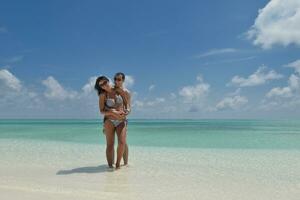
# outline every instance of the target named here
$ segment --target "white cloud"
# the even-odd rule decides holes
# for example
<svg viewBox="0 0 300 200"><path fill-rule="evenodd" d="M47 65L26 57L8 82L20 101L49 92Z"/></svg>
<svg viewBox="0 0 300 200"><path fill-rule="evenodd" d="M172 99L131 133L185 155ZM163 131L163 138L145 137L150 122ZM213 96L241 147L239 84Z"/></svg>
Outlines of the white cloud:
<svg viewBox="0 0 300 200"><path fill-rule="evenodd" d="M201 100L202 98L206 96L210 89L210 85L204 82L203 83L203 79L201 75L198 75L197 78L197 80L200 82L195 85L185 86L181 89L180 88L179 95L181 96L185 99L184 100L188 102Z"/></svg>
<svg viewBox="0 0 300 200"><path fill-rule="evenodd" d="M298 65L299 67L299 62L297 61L284 66L291 67L293 67L296 71L290 75L287 86L281 87L275 87L270 90L265 96L266 96L266 98L262 100L260 108L264 110L268 110L268 111L272 110L289 109L295 109L299 108L300 102L300 75Z"/></svg>
<svg viewBox="0 0 300 200"><path fill-rule="evenodd" d="M85 94L89 94L95 92L94 86L97 78L96 76L92 76L94 77L90 77L88 81L89 82L85 84L82 88L83 93Z"/></svg>
<svg viewBox="0 0 300 200"><path fill-rule="evenodd" d="M294 113L299 113L300 99L300 95L292 91L292 93L287 93L286 95L279 93L275 95L277 96L271 96L274 98L266 98L261 101L261 105L257 108L264 110L272 111L273 110L279 110L291 112L291 114ZM281 89L284 89L289 87L285 87ZM286 96L289 95L291 96Z"/></svg>
<svg viewBox="0 0 300 200"><path fill-rule="evenodd" d="M151 100L143 99L143 101L139 100L134 100L133 103L133 107L137 107L138 109L140 108L144 108L148 107L146 108L152 107L165 102L165 98L158 97L153 100Z"/></svg>
<svg viewBox="0 0 300 200"><path fill-rule="evenodd" d="M260 85L264 84L269 81L278 79L283 78L283 75L279 74L273 70L266 72L267 67L261 66L263 67L259 67L258 70L247 78L242 77L238 76L234 76L229 84L226 85L234 85L240 87L247 87Z"/></svg>
<svg viewBox="0 0 300 200"><path fill-rule="evenodd" d="M148 89L149 91L153 91L155 89L155 85L153 84L151 85L150 85Z"/></svg>
<svg viewBox="0 0 300 200"><path fill-rule="evenodd" d="M265 95L269 98L276 96L283 97L288 97L286 98L292 97L292 91L290 87L286 87L280 88L281 87L277 87L273 88Z"/></svg>
<svg viewBox="0 0 300 200"><path fill-rule="evenodd" d="M296 61L290 63L284 66L294 68L295 72L292 74L290 76L288 80L288 85L284 87L276 87L271 89L266 95L266 97L270 98L273 97L277 97L288 98L293 97L296 95L297 97L297 92L300 88L300 60L296 60Z"/></svg>
<svg viewBox="0 0 300 200"><path fill-rule="evenodd" d="M300 88L300 77L294 74L292 74L289 78L289 86L292 90L296 90Z"/></svg>
<svg viewBox="0 0 300 200"><path fill-rule="evenodd" d="M281 87L276 87L271 89L266 95L268 98L275 97L281 97L286 98L293 97L295 93L300 87L300 77L294 74L293 74L289 77L288 86L280 88Z"/></svg>
<svg viewBox="0 0 300 200"><path fill-rule="evenodd" d="M135 80L134 80L133 76L129 75L126 75L124 85L125 88L131 88L134 84Z"/></svg>
<svg viewBox="0 0 300 200"><path fill-rule="evenodd" d="M259 13L256 19L254 24L247 33L248 38L253 40L253 44L260 46L265 49L271 48L274 45L280 45L287 46L293 44L300 45L300 0L271 0L264 8L259 10Z"/></svg>
<svg viewBox="0 0 300 200"><path fill-rule="evenodd" d="M224 54L229 53L233 53L238 51L237 49L231 48L225 48L223 49L213 49L199 55L195 56L197 58L207 57L210 56Z"/></svg>
<svg viewBox="0 0 300 200"><path fill-rule="evenodd" d="M0 83L1 85L5 85L6 87L11 89L15 91L20 91L22 88L21 81L10 72L6 69L1 69L0 72Z"/></svg>
<svg viewBox="0 0 300 200"><path fill-rule="evenodd" d="M142 108L144 106L144 102L139 100L135 100L132 105L133 107Z"/></svg>
<svg viewBox="0 0 300 200"><path fill-rule="evenodd" d="M147 101L146 104L148 106L154 106L160 103L166 102L165 101L165 99L163 98L156 98L155 100L151 101Z"/></svg>
<svg viewBox="0 0 300 200"><path fill-rule="evenodd" d="M240 95L241 91L241 88L237 88L234 92L228 94L228 96L233 96Z"/></svg>
<svg viewBox="0 0 300 200"><path fill-rule="evenodd" d="M194 86L186 86L182 88L179 92L179 95L183 97L184 97L184 99L188 101L197 100L201 98L208 93L210 87L209 84L204 83L200 83Z"/></svg>
<svg viewBox="0 0 300 200"><path fill-rule="evenodd" d="M226 97L218 103L217 104L215 108L216 108L216 110L233 109L237 109L248 103L248 99L247 98L243 96L238 95L236 96L230 97Z"/></svg>
<svg viewBox="0 0 300 200"><path fill-rule="evenodd" d="M203 78L202 74L199 74L196 78L197 81L202 82L203 82L204 79Z"/></svg>
<svg viewBox="0 0 300 200"><path fill-rule="evenodd" d="M77 92L71 90L67 90L62 87L61 85L54 77L50 76L48 78L42 81L42 83L45 87L46 85L46 90L44 94L48 99L59 100L72 99L76 97L77 93Z"/></svg>
<svg viewBox="0 0 300 200"><path fill-rule="evenodd" d="M300 59L298 60L297 60L293 62L286 65L286 67L290 67L295 69L296 73L298 73L300 76Z"/></svg>
<svg viewBox="0 0 300 200"><path fill-rule="evenodd" d="M44 103L40 99L38 94L25 86L16 76L6 69L2 69L0 72L0 107L1 113L0 111L0 116L8 117L12 115L28 115L36 108L40 107Z"/></svg>

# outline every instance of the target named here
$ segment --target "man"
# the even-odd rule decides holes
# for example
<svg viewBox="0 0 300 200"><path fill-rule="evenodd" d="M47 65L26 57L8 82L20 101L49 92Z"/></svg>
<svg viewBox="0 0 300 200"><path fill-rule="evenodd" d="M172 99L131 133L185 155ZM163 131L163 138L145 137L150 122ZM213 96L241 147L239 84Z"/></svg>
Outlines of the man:
<svg viewBox="0 0 300 200"><path fill-rule="evenodd" d="M125 74L121 72L119 72L115 74L114 79L114 84L115 91L121 95L124 99L125 109L126 116L127 115L130 113L131 109L131 101L130 103L131 98L129 90L123 87L125 86L123 86L125 79ZM125 147L124 153L123 155L124 165L127 165L128 163L128 152L129 152L127 143L126 142ZM126 131L127 129L127 123L126 125Z"/></svg>

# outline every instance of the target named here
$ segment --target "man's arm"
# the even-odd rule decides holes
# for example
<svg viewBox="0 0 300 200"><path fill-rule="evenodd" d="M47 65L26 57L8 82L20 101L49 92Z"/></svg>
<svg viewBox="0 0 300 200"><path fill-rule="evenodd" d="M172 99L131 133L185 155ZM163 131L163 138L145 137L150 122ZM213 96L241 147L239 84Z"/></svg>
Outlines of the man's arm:
<svg viewBox="0 0 300 200"><path fill-rule="evenodd" d="M115 88L116 92L122 96L124 103L125 111L127 116L130 112L131 110L131 95L129 91L129 90L122 88Z"/></svg>
<svg viewBox="0 0 300 200"><path fill-rule="evenodd" d="M127 116L131 111L131 96L129 91L127 90L123 92L125 92L126 100L127 98L127 103L125 107L127 112Z"/></svg>

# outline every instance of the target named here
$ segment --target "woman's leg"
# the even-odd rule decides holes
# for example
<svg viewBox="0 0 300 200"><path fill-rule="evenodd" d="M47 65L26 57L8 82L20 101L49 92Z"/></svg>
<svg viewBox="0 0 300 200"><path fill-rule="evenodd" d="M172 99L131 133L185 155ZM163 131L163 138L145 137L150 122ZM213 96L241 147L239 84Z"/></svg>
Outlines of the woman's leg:
<svg viewBox="0 0 300 200"><path fill-rule="evenodd" d="M115 132L115 128L111 122L109 121L111 120L105 120L104 126L105 130L106 140L106 159L107 157L108 166L112 168L113 167L114 159L114 142Z"/></svg>
<svg viewBox="0 0 300 200"><path fill-rule="evenodd" d="M117 137L118 135L118 140L117 155L116 168L120 168L120 162L123 156L125 148L126 140L126 124L127 123L123 122L117 127L116 126Z"/></svg>

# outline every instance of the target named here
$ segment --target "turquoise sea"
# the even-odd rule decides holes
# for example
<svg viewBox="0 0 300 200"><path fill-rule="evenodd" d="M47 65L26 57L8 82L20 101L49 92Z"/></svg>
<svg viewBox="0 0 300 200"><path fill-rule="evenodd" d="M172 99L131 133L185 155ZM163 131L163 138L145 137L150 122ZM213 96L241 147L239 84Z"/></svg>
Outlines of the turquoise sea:
<svg viewBox="0 0 300 200"><path fill-rule="evenodd" d="M200 148L235 149L300 149L300 120L289 121L287 120L138 120L130 119L128 127L128 145L139 146L168 147ZM105 138L102 132L102 119L88 120L44 120L2 120L0 122L0 139L19 139L32 140L55 141L90 144L105 144Z"/></svg>

